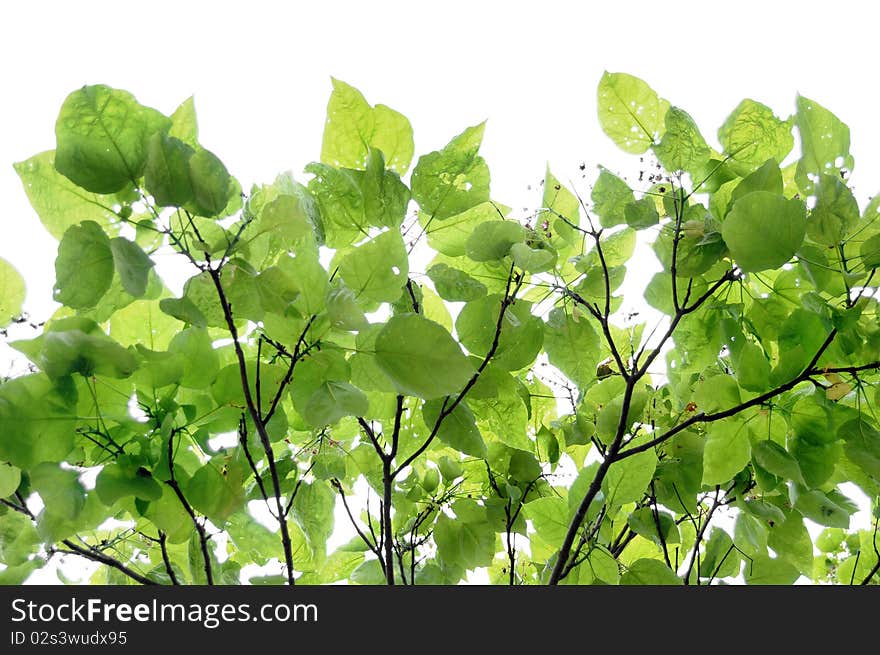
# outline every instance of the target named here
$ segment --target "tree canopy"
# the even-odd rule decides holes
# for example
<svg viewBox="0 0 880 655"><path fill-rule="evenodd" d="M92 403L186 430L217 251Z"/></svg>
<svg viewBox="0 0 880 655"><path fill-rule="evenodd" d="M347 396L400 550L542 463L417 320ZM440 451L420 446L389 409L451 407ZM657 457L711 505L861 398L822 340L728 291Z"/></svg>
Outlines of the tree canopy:
<svg viewBox="0 0 880 655"><path fill-rule="evenodd" d="M799 579L848 584L880 583L880 422L876 414L880 337L874 279L880 260L880 198L861 208L847 183L853 163L848 126L818 102L798 96L794 115L784 118L752 98L741 101L718 130L716 149L688 115L631 74L605 73L598 84L598 119L607 137L639 160L638 182L601 167L588 194L546 172L537 210L523 217L491 196L489 164L479 155L485 124L469 126L439 149L416 156L410 120L334 79L320 156L298 180L288 172L245 191L217 156L200 144L192 98L168 116L107 85L84 86L66 97L55 124L56 148L15 165L33 208L58 245L54 299L61 306L35 335L10 342L30 363L29 371L0 383L0 582L17 584L58 556L76 555L101 564L90 582L158 584L456 584L481 569L492 584L789 584ZM22 320L24 279L0 259L0 328ZM626 313L619 290L627 278L643 281L645 313ZM187 259L191 273L178 296L169 289L162 261ZM634 248L649 243L663 269L648 279ZM854 522L856 489L871 500L870 524Z"/></svg>

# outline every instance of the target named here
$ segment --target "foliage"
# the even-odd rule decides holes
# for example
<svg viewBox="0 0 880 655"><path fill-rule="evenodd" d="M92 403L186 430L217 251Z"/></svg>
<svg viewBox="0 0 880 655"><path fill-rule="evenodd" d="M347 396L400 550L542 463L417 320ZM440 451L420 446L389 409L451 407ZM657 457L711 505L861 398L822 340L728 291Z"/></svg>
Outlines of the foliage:
<svg viewBox="0 0 880 655"><path fill-rule="evenodd" d="M288 174L244 192L217 156L200 145L191 98L169 117L123 92L99 84L68 95L56 124L57 148L15 165L32 204L47 230L59 239L55 292L60 307L36 337L11 342L33 364L30 372L0 384L0 579L15 584L59 554L74 554L101 564L92 583L354 583L455 584L479 568L499 584L788 584L798 580L877 583L880 423L875 413L880 345L873 281L880 258L880 201L861 210L846 182L853 165L847 126L815 101L798 97L794 116L783 119L755 100L744 100L721 126L715 150L689 115L632 75L605 73L598 86L599 121L608 136L628 154L656 157L657 167L636 185L602 167L587 200L547 172L538 211L520 219L491 197L489 166L479 153L485 125L468 127L443 147L415 158L411 123L400 114L334 79L321 155L300 182ZM618 291L628 276L641 276L636 245L651 244L663 269L643 285L651 314L625 316ZM21 319L24 281L0 260L0 328ZM193 272L177 298L166 288L159 263L169 254L187 259ZM873 530L854 524L853 487L873 501ZM334 534L357 534L341 546Z"/></svg>

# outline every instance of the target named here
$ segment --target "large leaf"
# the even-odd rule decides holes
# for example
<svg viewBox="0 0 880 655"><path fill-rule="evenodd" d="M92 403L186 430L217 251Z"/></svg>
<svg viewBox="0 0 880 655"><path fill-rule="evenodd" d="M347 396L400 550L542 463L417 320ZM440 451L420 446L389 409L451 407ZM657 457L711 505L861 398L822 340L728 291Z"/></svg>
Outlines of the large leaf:
<svg viewBox="0 0 880 655"><path fill-rule="evenodd" d="M412 172L412 194L422 211L435 220L444 220L489 200L489 169L484 159L477 154L483 135L484 123L469 128L451 140L442 150L423 155Z"/></svg>
<svg viewBox="0 0 880 655"><path fill-rule="evenodd" d="M53 237L59 240L68 228L85 220L93 220L101 224L105 224L116 215L111 206L115 203L112 197L93 193L81 188L59 173L55 168L55 151L46 151L13 165L19 177L30 202L44 226Z"/></svg>
<svg viewBox="0 0 880 655"><path fill-rule="evenodd" d="M794 145L791 123L777 118L769 107L750 99L746 99L741 102L728 117L719 130L718 137L725 153L729 155L732 161L742 167L745 172L750 172L763 164L770 158L780 164Z"/></svg>
<svg viewBox="0 0 880 655"><path fill-rule="evenodd" d="M796 199L787 199L783 196L763 191L757 191L748 194L736 201L722 225L722 235L737 265L745 272L756 272L780 267L791 259L804 240L806 225L806 215L803 202Z"/></svg>
<svg viewBox="0 0 880 655"><path fill-rule="evenodd" d="M354 249L344 256L339 263L339 276L358 298L368 305L372 303L391 302L398 298L407 279L409 269L407 253L402 237L397 230L388 230Z"/></svg>
<svg viewBox="0 0 880 655"><path fill-rule="evenodd" d="M68 228L61 241L55 263L56 282L55 287L55 300L74 309L83 309L93 307L109 289L113 278L114 268L114 258L110 240L100 226L93 221L85 221L78 225Z"/></svg>
<svg viewBox="0 0 880 655"><path fill-rule="evenodd" d="M710 425L703 455L703 484L709 485L722 484L728 481L748 464L751 453L748 425L734 420L724 420Z"/></svg>
<svg viewBox="0 0 880 655"><path fill-rule="evenodd" d="M450 334L440 325L417 314L394 315L377 336L375 354L377 364L402 393L429 399L440 398L460 391L473 374L474 369Z"/></svg>
<svg viewBox="0 0 880 655"><path fill-rule="evenodd" d="M57 142L55 164L57 170L86 191L105 194L116 192L135 182L142 174L147 159L147 143L152 134L170 129L172 121L157 111L139 104L131 94L102 85L85 86L69 95L63 103L56 125Z"/></svg>
<svg viewBox="0 0 880 655"><path fill-rule="evenodd" d="M645 152L655 141L664 124L665 115L669 106L668 102L659 98L655 92L643 81L633 76L623 73L614 73L604 72L598 87L598 115L600 124L605 133L622 149L628 153L637 154Z"/></svg>
<svg viewBox="0 0 880 655"><path fill-rule="evenodd" d="M437 435L441 441L465 454L480 458L486 457L487 449L480 432L476 424L474 415L470 408L464 401L456 406L452 412L448 413L440 424ZM446 413L445 407L452 401L448 399L437 399L424 402L422 413L425 424L429 429L433 430L442 413Z"/></svg>
<svg viewBox="0 0 880 655"><path fill-rule="evenodd" d="M412 128L408 119L396 111L382 104L371 107L358 90L344 82L333 78L332 83L333 89L327 107L327 118L324 129L321 154L321 162L335 166L350 168L365 168L368 156L373 148L382 151L390 167L403 176L409 167L414 151Z"/></svg>
<svg viewBox="0 0 880 655"><path fill-rule="evenodd" d="M828 174L837 175L840 170L852 170L855 162L849 152L850 144L850 128L831 112L814 101L799 95L797 99L797 125L801 140L802 156L797 165L796 178L799 187L809 193L815 185L811 176Z"/></svg>

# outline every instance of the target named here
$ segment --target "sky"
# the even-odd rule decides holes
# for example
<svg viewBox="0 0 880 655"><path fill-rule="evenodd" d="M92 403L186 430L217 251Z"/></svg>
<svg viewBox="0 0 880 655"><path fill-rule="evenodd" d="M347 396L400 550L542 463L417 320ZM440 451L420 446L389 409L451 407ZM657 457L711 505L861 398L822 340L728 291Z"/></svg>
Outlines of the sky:
<svg viewBox="0 0 880 655"><path fill-rule="evenodd" d="M784 117L794 112L798 92L828 107L850 126L855 167L850 179L861 206L880 188L880 132L877 128L876 35L880 11L873 3L746 0L728 3L684 1L564 2L559 0L491 2L449 0L439 3L372 1L271 2L267 0L195 2L152 0L148 2L30 0L0 3L0 83L4 92L0 113L0 254L21 272L29 285L25 308L38 321L49 317L56 241L40 226L11 165L54 146L54 122L65 95L85 84L103 83L130 91L143 103L170 114L181 101L194 94L203 145L217 154L246 189L288 170L300 175L305 164L319 157L326 105L333 76L358 87L371 103L385 103L409 117L415 130L416 156L439 148L466 127L488 119L482 150L492 172L493 199L514 207L540 201L537 187L548 161L559 179L579 183L581 163L593 171L599 162L624 174L638 174L637 158L623 156L597 126L595 89L603 71L627 72L646 80L659 94L692 115L710 143L717 147L717 128L744 97L760 100Z"/></svg>

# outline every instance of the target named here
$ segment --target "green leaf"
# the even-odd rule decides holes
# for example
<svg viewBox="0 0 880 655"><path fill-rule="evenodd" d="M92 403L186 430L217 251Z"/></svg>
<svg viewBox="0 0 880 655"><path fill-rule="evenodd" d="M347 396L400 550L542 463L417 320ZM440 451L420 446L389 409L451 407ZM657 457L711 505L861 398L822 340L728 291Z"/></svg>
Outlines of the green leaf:
<svg viewBox="0 0 880 655"><path fill-rule="evenodd" d="M194 101L194 97L191 96L180 104L171 116L171 126L168 134L192 146L198 145L198 130L197 119Z"/></svg>
<svg viewBox="0 0 880 655"><path fill-rule="evenodd" d="M495 554L496 538L494 531L486 518L486 510L470 500L459 500L451 506L456 515L454 520L442 513L434 526L434 539L437 546L437 555L446 563L470 570L479 567L490 565Z"/></svg>
<svg viewBox="0 0 880 655"><path fill-rule="evenodd" d="M837 435L845 440L844 451L849 459L874 479L880 481L880 432L864 421L856 419L842 424Z"/></svg>
<svg viewBox="0 0 880 655"><path fill-rule="evenodd" d="M534 499L523 507L526 516L532 523L539 537L547 543L555 545L562 543L567 533L570 521L570 517L568 504L564 498L553 496Z"/></svg>
<svg viewBox="0 0 880 655"><path fill-rule="evenodd" d="M337 423L340 419L346 416L362 416L367 413L369 405L366 395L360 390L345 382L327 381L316 390L309 399L305 407L303 418L316 428Z"/></svg>
<svg viewBox="0 0 880 655"><path fill-rule="evenodd" d="M802 573L810 576L813 566L813 543L801 516L796 512L790 512L782 522L769 524L768 545L778 556L794 566Z"/></svg>
<svg viewBox="0 0 880 655"><path fill-rule="evenodd" d="M682 109L675 107L670 107L665 116L665 132L659 143L654 146L653 150L661 165L668 171L673 172L681 170L686 171L699 170L708 160L711 153L710 149L690 115Z"/></svg>
<svg viewBox="0 0 880 655"><path fill-rule="evenodd" d="M824 245L833 246L841 243L859 221L860 215L858 204L850 189L846 185L839 176L823 174L816 189L816 205L810 212L807 224L807 233L812 240Z"/></svg>
<svg viewBox="0 0 880 655"><path fill-rule="evenodd" d="M880 234L876 234L862 242L860 248L859 255L865 268L869 270L880 267Z"/></svg>
<svg viewBox="0 0 880 655"><path fill-rule="evenodd" d="M782 174L775 159L768 159L764 164L748 175L737 184L733 190L730 197L730 202L735 202L740 198L754 191L764 191L779 195L783 194L783 183Z"/></svg>
<svg viewBox="0 0 880 655"><path fill-rule="evenodd" d="M853 157L849 154L850 142L850 132L848 126L841 121L831 112L814 101L799 95L797 99L797 125L801 141L802 155L798 162L795 176L798 186L805 192L811 192L815 185L815 177L828 174L836 175L842 170L851 171L854 165Z"/></svg>
<svg viewBox="0 0 880 655"><path fill-rule="evenodd" d="M802 201L762 191L747 194L735 202L722 225L722 236L738 266L746 272L756 272L780 267L791 259L804 240L806 224L805 208Z"/></svg>
<svg viewBox="0 0 880 655"><path fill-rule="evenodd" d="M219 358L208 333L204 328L191 327L180 331L173 337L167 351L182 355L184 368L180 381L181 386L189 388L199 389L207 387L212 383L220 369Z"/></svg>
<svg viewBox="0 0 880 655"><path fill-rule="evenodd" d="M746 562L744 570L745 582L750 585L789 585L800 577L799 570L780 557L774 559L765 554L760 554Z"/></svg>
<svg viewBox="0 0 880 655"><path fill-rule="evenodd" d="M666 586L683 584L682 580L663 562L655 559L641 558L628 565L620 580L620 585L662 585Z"/></svg>
<svg viewBox="0 0 880 655"><path fill-rule="evenodd" d="M381 585L386 583L386 578L378 559L371 559L363 562L353 570L350 576L350 580L355 583L361 585Z"/></svg>
<svg viewBox="0 0 880 655"><path fill-rule="evenodd" d="M53 237L60 240L66 230L71 226L86 220L93 220L103 225L117 217L111 206L116 202L113 198L92 193L81 188L56 171L54 162L55 158L55 151L46 151L14 165L15 170L19 177L30 202L44 226Z"/></svg>
<svg viewBox="0 0 880 655"><path fill-rule="evenodd" d="M188 174L193 193L193 200L190 205L193 212L199 216L212 217L222 215L227 206L232 200L238 186L231 177L222 162L210 151L203 149L197 149L188 160Z"/></svg>
<svg viewBox="0 0 880 655"><path fill-rule="evenodd" d="M710 485L724 484L730 480L749 463L751 451L748 426L744 423L733 420L724 420L708 425L708 435L703 456L703 485Z"/></svg>
<svg viewBox="0 0 880 655"><path fill-rule="evenodd" d="M606 169L602 167L600 173L591 193L594 213L599 216L601 227L609 227L627 222L626 217L626 210L629 205L635 202L634 194L626 182Z"/></svg>
<svg viewBox="0 0 880 655"><path fill-rule="evenodd" d="M633 76L623 73L610 73L606 71L601 78L598 88L598 115L600 124L604 132L624 151L633 154L645 153L655 141L664 124L665 115L669 106L668 102L659 98L655 92L643 81Z"/></svg>
<svg viewBox="0 0 880 655"><path fill-rule="evenodd" d="M449 333L440 325L417 314L404 314L391 317L376 338L376 362L402 393L429 399L440 398L460 391L474 373L473 367Z"/></svg>
<svg viewBox="0 0 880 655"><path fill-rule="evenodd" d="M480 458L485 458L487 454L487 448L480 432L477 427L474 415L469 406L464 402L460 402L451 413L444 418L437 432L437 437L446 444L465 454ZM433 430L441 414L452 401L448 399L427 400L422 406L422 417L429 430Z"/></svg>
<svg viewBox="0 0 880 655"><path fill-rule="evenodd" d="M584 387L596 377L596 367L600 358L600 341L598 335L586 317L569 314L562 308L557 307L550 311L544 330L544 348L550 362L579 387Z"/></svg>
<svg viewBox="0 0 880 655"><path fill-rule="evenodd" d="M153 522L157 528L165 532L170 543L179 544L187 541L194 530L191 519L171 487L167 485L162 485L162 493L159 498L149 503L143 512L144 517ZM255 527L253 531L259 529Z"/></svg>
<svg viewBox="0 0 880 655"><path fill-rule="evenodd" d="M757 345L750 343L744 343L736 365L737 375L737 381L740 387L749 391L760 392L766 391L770 385L770 364L763 350Z"/></svg>
<svg viewBox="0 0 880 655"><path fill-rule="evenodd" d="M118 464L109 464L103 468L96 479L95 490L102 503L109 506L114 504L118 499L130 496L135 496L143 500L150 501L158 500L163 494L163 489L147 470L141 467L125 466Z"/></svg>
<svg viewBox="0 0 880 655"><path fill-rule="evenodd" d="M32 468L29 472L31 486L39 493L48 514L74 519L79 515L85 505L85 491L78 479L79 475L76 471L63 468L57 463L44 462Z"/></svg>
<svg viewBox="0 0 880 655"><path fill-rule="evenodd" d="M709 533L709 537L706 542L705 552L701 561L701 578L724 578L734 576L739 573L741 562L740 552L735 549L733 541L727 532L721 528L713 527Z"/></svg>
<svg viewBox="0 0 880 655"><path fill-rule="evenodd" d="M408 169L414 152L413 135L411 124L403 115L384 105L371 107L359 91L346 83L332 78L333 89L328 104L321 153L321 162L335 166L350 168L365 168L368 155L375 149L382 151L391 168L402 176Z"/></svg>
<svg viewBox="0 0 880 655"><path fill-rule="evenodd" d="M630 513L627 519L627 525L635 532L641 536L654 542L659 546L663 544L680 543L681 539L678 527L673 517L669 513L660 511L655 516L653 507L642 507ZM660 532L657 527L658 522L660 526Z"/></svg>
<svg viewBox="0 0 880 655"><path fill-rule="evenodd" d="M184 486L184 495L193 507L206 515L215 523L222 524L224 520L242 507L245 501L244 492L241 473L237 467L227 466L219 461L210 461L195 472Z"/></svg>
<svg viewBox="0 0 880 655"><path fill-rule="evenodd" d="M777 119L769 107L750 99L745 99L731 113L719 130L718 137L725 153L729 155L733 163L741 166L744 172L750 172L763 164L770 158L781 164L794 145L790 122Z"/></svg>
<svg viewBox="0 0 880 655"><path fill-rule="evenodd" d="M377 236L346 254L338 264L339 276L361 301L368 304L394 301L400 296L407 279L409 268L407 252L400 233L396 230L389 230Z"/></svg>
<svg viewBox="0 0 880 655"><path fill-rule="evenodd" d="M628 457L611 465L602 483L602 490L608 505L620 506L627 503L640 501L653 478L658 462L656 453L651 449Z"/></svg>
<svg viewBox="0 0 880 655"><path fill-rule="evenodd" d="M328 484L324 482L316 481L312 483L303 483L299 488L292 505L292 517L305 535L310 550L322 559L326 549L326 543L333 531L334 521L335 494Z"/></svg>
<svg viewBox="0 0 880 655"><path fill-rule="evenodd" d="M193 190L189 175L189 163L195 149L176 138L157 132L151 138L148 145L148 156L144 170L145 185L159 206L172 206L183 207L193 199Z"/></svg>
<svg viewBox="0 0 880 655"><path fill-rule="evenodd" d="M120 379L129 377L139 366L133 354L99 331L86 333L78 329L56 329L46 333L42 339L41 348L37 362L50 378L57 379L76 373L86 377L99 375ZM55 326L61 328L65 326Z"/></svg>
<svg viewBox="0 0 880 655"><path fill-rule="evenodd" d="M76 309L86 309L95 306L110 287L113 278L114 260L110 240L99 225L93 221L85 221L78 225L68 228L61 241L55 263L56 280L55 287L55 299L66 306Z"/></svg>
<svg viewBox="0 0 880 655"><path fill-rule="evenodd" d="M147 142L154 133L167 131L171 126L171 121L156 110L140 105L131 94L102 85L85 86L67 96L63 104L55 128L57 142L55 164L56 170L87 191L105 194L120 191L141 177L147 157Z"/></svg>
<svg viewBox="0 0 880 655"><path fill-rule="evenodd" d="M512 245L509 253L515 264L519 268L530 273L539 273L547 271L551 269L555 266L557 259L557 252L546 248L532 248L525 244L520 242Z"/></svg>
<svg viewBox="0 0 880 655"><path fill-rule="evenodd" d="M441 221L467 210L489 200L489 169L484 159L477 154L483 135L485 122L466 130L451 140L442 150L433 152L421 157L413 171L411 180L412 194L422 211L434 220Z"/></svg>
<svg viewBox="0 0 880 655"><path fill-rule="evenodd" d="M144 295L146 291L149 273L155 264L151 260L137 244L121 236L110 240L110 245L115 266L125 291L136 298Z"/></svg>
<svg viewBox="0 0 880 655"><path fill-rule="evenodd" d="M4 259L0 258L0 329L4 328L10 324L12 320L21 314L22 306L25 296L25 281L14 267Z"/></svg>
<svg viewBox="0 0 880 655"><path fill-rule="evenodd" d="M474 229L465 246L467 256L474 261L482 262L502 260L510 251L512 246L523 241L526 236L525 229L515 221L493 220L478 224Z"/></svg>
<svg viewBox="0 0 880 655"><path fill-rule="evenodd" d="M531 364L540 351L543 341L543 322L537 317L531 314L531 304L523 300L507 306L502 319L498 345L491 360L494 365L509 371L518 370ZM466 304L460 313L455 324L460 341L471 353L483 357L487 356L494 341L498 325L498 318L502 308L503 297L497 294L493 294Z"/></svg>
<svg viewBox="0 0 880 655"><path fill-rule="evenodd" d="M443 263L435 263L427 270L427 274L433 283L438 295L443 299L454 302L462 301L466 302L478 299L486 295L487 289L485 285L461 270L449 266Z"/></svg>
<svg viewBox="0 0 880 655"><path fill-rule="evenodd" d="M17 467L3 461L0 465L0 498L5 498L11 496L19 487L21 480L21 470Z"/></svg>
<svg viewBox="0 0 880 655"><path fill-rule="evenodd" d="M836 490L825 492L815 489L809 490L795 484L790 487L790 497L795 508L805 517L821 525L849 529L851 515L858 510L858 506L845 496Z"/></svg>
<svg viewBox="0 0 880 655"><path fill-rule="evenodd" d="M624 208L624 216L626 224L633 229L643 229L656 225L659 221L659 216L654 199L649 197L644 197L636 201L627 203Z"/></svg>
<svg viewBox="0 0 880 655"><path fill-rule="evenodd" d="M760 441L752 446L751 452L754 462L769 472L786 480L791 480L804 484L803 477L797 460L780 445L768 439Z"/></svg>

